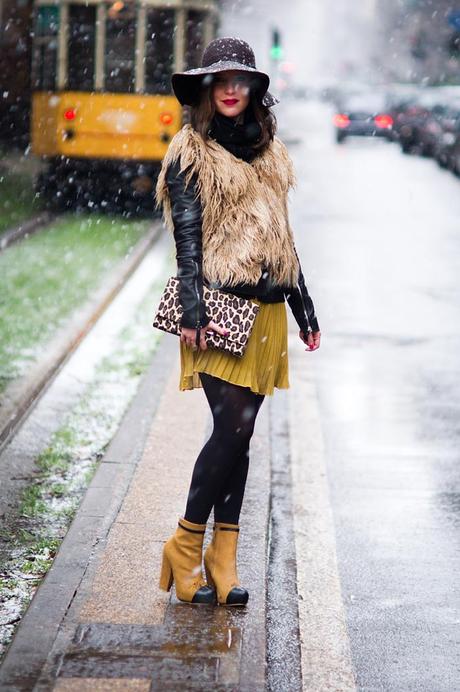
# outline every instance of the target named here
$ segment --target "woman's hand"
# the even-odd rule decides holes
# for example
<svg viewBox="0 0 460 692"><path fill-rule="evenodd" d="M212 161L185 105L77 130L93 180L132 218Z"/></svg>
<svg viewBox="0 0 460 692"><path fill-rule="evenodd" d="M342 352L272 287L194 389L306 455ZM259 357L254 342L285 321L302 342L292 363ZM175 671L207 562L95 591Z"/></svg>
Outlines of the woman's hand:
<svg viewBox="0 0 460 692"><path fill-rule="evenodd" d="M312 351L316 350L320 347L321 335L321 331L314 332L310 332L305 336L304 332L299 331L299 336L301 339L308 347L305 351Z"/></svg>
<svg viewBox="0 0 460 692"><path fill-rule="evenodd" d="M207 326L200 328L200 335L199 348L204 351L207 350L207 345L205 339L205 335L207 331L214 331L223 336L228 336L229 332L212 321L210 321ZM186 346L196 350L197 329L182 327L181 332L180 339Z"/></svg>

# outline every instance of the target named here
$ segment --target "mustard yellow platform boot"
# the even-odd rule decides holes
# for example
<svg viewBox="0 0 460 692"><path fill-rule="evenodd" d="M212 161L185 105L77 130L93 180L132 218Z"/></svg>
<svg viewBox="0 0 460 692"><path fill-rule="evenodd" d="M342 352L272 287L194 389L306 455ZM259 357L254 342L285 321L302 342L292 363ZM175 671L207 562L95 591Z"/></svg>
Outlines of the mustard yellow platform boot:
<svg viewBox="0 0 460 692"><path fill-rule="evenodd" d="M247 605L249 596L248 591L240 586L238 578L236 560L239 531L239 525L216 522L214 526L213 538L205 552L204 558L206 574L209 585L216 588L218 605L237 606Z"/></svg>
<svg viewBox="0 0 460 692"><path fill-rule="evenodd" d="M164 545L159 587L165 591L169 591L174 581L178 599L182 601L197 604L207 604L214 603L215 597L214 590L206 585L202 572L202 550L206 524L195 524L181 518L178 522L178 527L173 535Z"/></svg>

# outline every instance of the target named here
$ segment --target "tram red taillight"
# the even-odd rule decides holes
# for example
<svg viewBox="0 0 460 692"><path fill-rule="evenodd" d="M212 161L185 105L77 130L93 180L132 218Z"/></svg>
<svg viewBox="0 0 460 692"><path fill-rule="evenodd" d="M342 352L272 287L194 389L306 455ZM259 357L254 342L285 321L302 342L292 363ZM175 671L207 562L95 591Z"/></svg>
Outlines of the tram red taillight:
<svg viewBox="0 0 460 692"><path fill-rule="evenodd" d="M170 112L165 112L160 114L160 122L164 125L170 125L173 121L173 116Z"/></svg>
<svg viewBox="0 0 460 692"><path fill-rule="evenodd" d="M74 120L76 116L76 110L73 108L68 108L70 109L66 109L64 113L64 118L68 121Z"/></svg>

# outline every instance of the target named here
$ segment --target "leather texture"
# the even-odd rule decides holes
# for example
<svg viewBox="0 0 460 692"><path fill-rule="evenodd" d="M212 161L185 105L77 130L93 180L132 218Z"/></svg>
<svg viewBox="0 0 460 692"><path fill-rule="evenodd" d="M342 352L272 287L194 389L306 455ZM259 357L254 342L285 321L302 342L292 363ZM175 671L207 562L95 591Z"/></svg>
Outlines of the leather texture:
<svg viewBox="0 0 460 692"><path fill-rule="evenodd" d="M202 256L201 220L201 205L196 186L196 176L193 177L189 185L185 185L185 172L180 173L180 164L177 162L168 168L166 179L170 195L175 244L176 245L177 275L180 281L179 298L184 311L181 320L181 327L196 328L206 326L212 317L207 315L203 297Z"/></svg>
<svg viewBox="0 0 460 692"><path fill-rule="evenodd" d="M179 295L183 310L181 326L192 328L202 327L208 324L212 316L207 314L203 298L202 247L202 236L201 232L202 210L197 184L197 177L193 175L187 187L186 182L186 171L180 171L180 164L178 160L168 167L166 179L170 197L178 271L177 275L180 281L180 290ZM304 333L319 331L318 321L316 317L313 302L308 292L303 273L300 267L297 285L289 287L282 287L274 285L267 271L262 271L261 277L257 285L241 284L232 287L210 284L209 288L216 288L244 298L256 298L265 303L282 302L286 299L300 329Z"/></svg>

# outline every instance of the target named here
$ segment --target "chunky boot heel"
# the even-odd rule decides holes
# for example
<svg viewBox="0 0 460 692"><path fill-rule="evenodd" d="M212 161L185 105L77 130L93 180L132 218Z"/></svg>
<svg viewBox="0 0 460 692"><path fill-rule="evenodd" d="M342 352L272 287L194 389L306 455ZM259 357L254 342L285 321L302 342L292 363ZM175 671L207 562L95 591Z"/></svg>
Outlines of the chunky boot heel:
<svg viewBox="0 0 460 692"><path fill-rule="evenodd" d="M214 590L207 586L202 573L202 548L206 525L195 524L184 519L180 519L175 533L166 543L163 550L163 558L160 577L160 588L169 591L173 582L175 583L176 594L178 599L185 602L197 604L212 604L215 600Z"/></svg>
<svg viewBox="0 0 460 692"><path fill-rule="evenodd" d="M215 589L215 585L210 571L209 570L205 564L205 568L206 580L208 584L211 588Z"/></svg>
<svg viewBox="0 0 460 692"><path fill-rule="evenodd" d="M173 582L173 572L169 561L164 552L163 551L162 564L159 584L159 588L167 592L170 592Z"/></svg>
<svg viewBox="0 0 460 692"><path fill-rule="evenodd" d="M237 573L236 559L239 530L239 525L216 522L214 526L213 538L205 552L204 559L208 583L216 587L218 605L237 606L243 606L247 604L249 597L248 591L240 586Z"/></svg>

